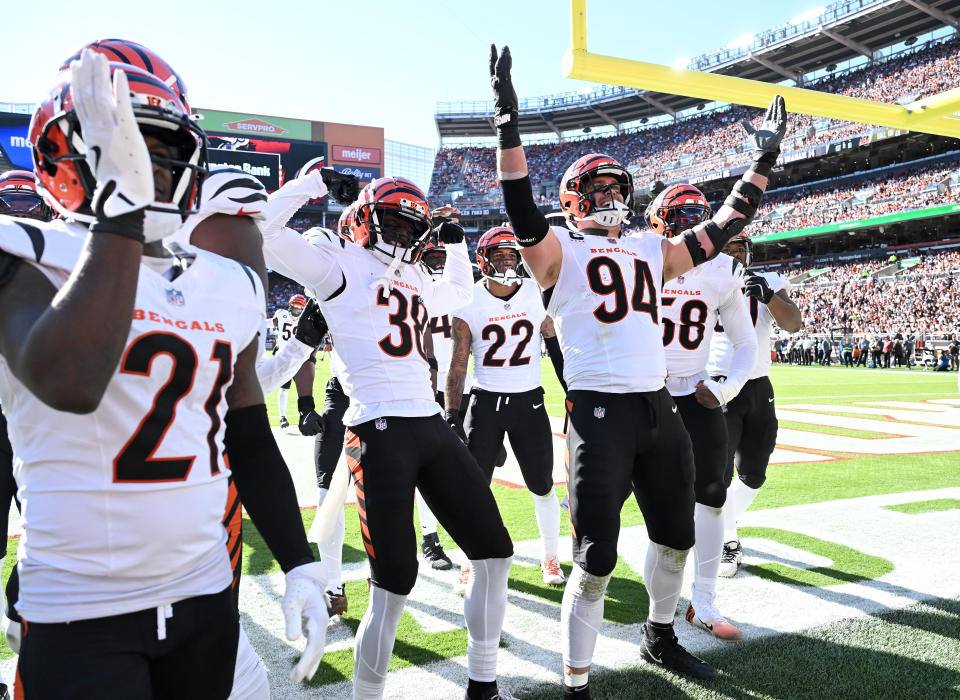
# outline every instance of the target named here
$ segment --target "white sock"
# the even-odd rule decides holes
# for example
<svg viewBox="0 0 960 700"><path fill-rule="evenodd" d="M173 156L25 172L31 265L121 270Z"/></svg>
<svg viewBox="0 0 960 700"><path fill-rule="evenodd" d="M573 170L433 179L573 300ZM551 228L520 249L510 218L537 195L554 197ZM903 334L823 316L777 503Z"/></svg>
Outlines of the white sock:
<svg viewBox="0 0 960 700"><path fill-rule="evenodd" d="M354 700L379 700L382 696L386 681L387 672L395 640L397 628L407 597L389 592L375 585L371 585L368 607L357 630L354 651Z"/></svg>
<svg viewBox="0 0 960 700"><path fill-rule="evenodd" d="M242 626L241 625L239 640L233 687L227 700L270 700L270 691L269 680L266 670L256 652L253 648Z"/></svg>
<svg viewBox="0 0 960 700"><path fill-rule="evenodd" d="M602 622L604 607L604 594L611 575L595 576L585 571L575 563L565 588L561 608L561 648L564 667L582 668L591 666L597 638ZM573 688L587 683L588 672L568 675L565 670L565 683Z"/></svg>
<svg viewBox="0 0 960 700"><path fill-rule="evenodd" d="M723 508L724 528L724 542L735 541L739 540L737 533L737 522L739 518L753 502L759 490L747 486L739 478L735 478L731 486L727 491L726 501Z"/></svg>
<svg viewBox="0 0 960 700"><path fill-rule="evenodd" d="M416 488L415 495L421 531L423 537L437 532L437 520L424 499L419 489Z"/></svg>
<svg viewBox="0 0 960 700"><path fill-rule="evenodd" d="M557 557L558 550L561 510L553 487L543 496L530 493L534 501L535 513L543 547L543 561L545 562L552 558Z"/></svg>
<svg viewBox="0 0 960 700"><path fill-rule="evenodd" d="M649 610L648 619L652 622L671 624L674 618L682 586L684 565L689 550L677 550L651 542L646 557L644 569L644 581L649 599Z"/></svg>
<svg viewBox="0 0 960 700"><path fill-rule="evenodd" d="M472 572L464 597L464 613L468 635L468 679L480 682L496 681L498 649L507 600L507 580L513 557L470 560Z"/></svg>
<svg viewBox="0 0 960 700"><path fill-rule="evenodd" d="M327 590L334 590L342 586L342 553L345 536L345 517L343 508L339 508L337 521L334 527L332 541L322 544L317 544L321 562L324 566L327 579ZM324 502L328 489L320 489L319 501L318 505Z"/></svg>
<svg viewBox="0 0 960 700"><path fill-rule="evenodd" d="M704 594L713 593L716 589L716 584L723 547L723 520L722 509L696 503L694 511L695 520L694 571L694 590ZM695 608L698 601L694 600Z"/></svg>
<svg viewBox="0 0 960 700"><path fill-rule="evenodd" d="M285 417L288 403L288 396L289 390L281 388L277 395L277 403L278 409L280 416Z"/></svg>

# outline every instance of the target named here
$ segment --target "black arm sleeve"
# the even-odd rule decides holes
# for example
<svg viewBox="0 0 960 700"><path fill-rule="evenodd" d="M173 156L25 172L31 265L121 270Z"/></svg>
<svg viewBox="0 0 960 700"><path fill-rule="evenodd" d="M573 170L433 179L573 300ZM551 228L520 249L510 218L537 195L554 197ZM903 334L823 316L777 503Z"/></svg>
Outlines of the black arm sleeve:
<svg viewBox="0 0 960 700"><path fill-rule="evenodd" d="M0 249L0 288L7 284L13 277L22 262L21 258L11 255Z"/></svg>
<svg viewBox="0 0 960 700"><path fill-rule="evenodd" d="M546 219L537 207L533 198L532 188L529 176L518 179L500 181L506 211L519 244L525 247L536 245L546 236L549 226Z"/></svg>
<svg viewBox="0 0 960 700"><path fill-rule="evenodd" d="M265 403L229 411L226 415L225 446L240 500L272 553L285 573L300 565L315 561L307 540L292 479L270 429Z"/></svg>
<svg viewBox="0 0 960 700"><path fill-rule="evenodd" d="M554 336L552 337L544 337L545 344L559 382L565 393L569 391L563 377L564 359L560 347L558 338Z"/></svg>

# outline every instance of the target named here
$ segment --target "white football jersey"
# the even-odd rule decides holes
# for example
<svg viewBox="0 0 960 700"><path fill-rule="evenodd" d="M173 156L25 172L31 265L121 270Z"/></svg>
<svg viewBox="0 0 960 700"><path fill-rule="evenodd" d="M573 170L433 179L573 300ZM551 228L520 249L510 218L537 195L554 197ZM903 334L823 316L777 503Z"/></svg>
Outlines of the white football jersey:
<svg viewBox="0 0 960 700"><path fill-rule="evenodd" d="M662 238L654 233L616 239L576 233L555 225L551 230L561 244L562 260L558 279L552 290L546 311L553 318L564 360L564 378L569 388L619 393L656 391L663 388L666 374L665 356L659 319L659 302L663 271Z"/></svg>
<svg viewBox="0 0 960 700"><path fill-rule="evenodd" d="M429 416L439 412L440 408L432 391L429 368L423 348L423 335L429 327L428 306L433 299L434 281L421 265L401 265L394 275L392 289L387 291L381 286L371 287L384 272L386 266L365 249L344 243L342 239L319 235L311 238L311 245L331 251L341 270L344 284L342 292L331 298L321 292L317 294L339 357L344 362L338 376L345 392L350 398L350 404L342 422L349 427L383 416Z"/></svg>
<svg viewBox="0 0 960 700"><path fill-rule="evenodd" d="M443 314L445 315L430 318L430 330L432 337L434 355L438 365L438 371L437 386L439 391L443 391L451 360L453 343L452 334L452 314Z"/></svg>
<svg viewBox="0 0 960 700"><path fill-rule="evenodd" d="M298 319L294 318L288 309L281 308L276 310L272 320L276 339L275 347L278 351L289 342L293 335Z"/></svg>
<svg viewBox="0 0 960 700"><path fill-rule="evenodd" d="M757 357L753 368L747 379L752 379L769 375L771 363L770 341L775 320L767 306L754 298L743 295L743 302L750 315L757 336ZM720 323L711 343L708 370L711 375L726 375L732 362L733 348L722 328L723 319L721 314ZM784 290L790 291L791 284L778 273L773 271L756 273L766 279L774 293Z"/></svg>
<svg viewBox="0 0 960 700"><path fill-rule="evenodd" d="M192 596L214 593L229 585L232 577L223 523L229 468L223 453L225 393L232 382L235 357L253 341L264 319L261 284L256 274L238 263L192 247L193 263L171 282L145 262L140 268L133 319L123 356L96 411L85 415L56 411L28 392L0 357L0 394L16 453L14 467L22 509L23 534L18 551L21 583L18 607L27 620L41 622L62 622L122 614L168 604ZM54 222L43 227L35 243L79 233L77 224ZM36 265L57 286L62 286L70 272L48 265Z"/></svg>
<svg viewBox="0 0 960 700"><path fill-rule="evenodd" d="M506 393L518 393L538 388L541 384L539 352L542 340L540 329L546 314L538 288L532 280L524 281L509 298L499 298L490 293L483 279L474 286L473 304L454 313L454 317L462 320L469 326L471 334L471 349L474 359L474 386L486 391Z"/></svg>
<svg viewBox="0 0 960 700"><path fill-rule="evenodd" d="M667 373L666 386L675 397L693 393L698 381L705 378L713 333L717 324L718 310L726 308L730 314L742 307L743 268L738 261L722 253L717 257L664 284L661 300L661 322L666 359Z"/></svg>

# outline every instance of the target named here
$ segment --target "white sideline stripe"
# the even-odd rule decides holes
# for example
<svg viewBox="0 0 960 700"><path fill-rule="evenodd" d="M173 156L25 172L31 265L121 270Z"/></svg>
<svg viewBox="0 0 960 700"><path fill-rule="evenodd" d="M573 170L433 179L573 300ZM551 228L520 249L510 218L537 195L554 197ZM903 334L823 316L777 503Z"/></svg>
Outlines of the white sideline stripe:
<svg viewBox="0 0 960 700"><path fill-rule="evenodd" d="M805 396L785 398L777 397L777 401L781 403L805 400L840 399L850 398L854 399L878 397L926 396L951 395L956 395L958 392L918 392L914 393L897 392L893 393L873 394L839 395L823 395Z"/></svg>

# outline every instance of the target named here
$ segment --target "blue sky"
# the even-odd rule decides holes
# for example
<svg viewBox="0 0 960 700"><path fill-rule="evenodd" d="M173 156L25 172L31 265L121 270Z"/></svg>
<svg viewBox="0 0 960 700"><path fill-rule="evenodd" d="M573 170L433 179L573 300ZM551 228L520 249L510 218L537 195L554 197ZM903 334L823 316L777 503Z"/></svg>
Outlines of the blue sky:
<svg viewBox="0 0 960 700"><path fill-rule="evenodd" d="M146 3L48 0L42 4L42 22L35 24L37 4L23 1L5 9L3 38L8 67L0 84L0 101L36 102L47 90L61 61L91 39L113 36L141 42L163 56L182 75L194 107L382 126L387 138L432 147L438 143L433 117L437 101L490 99L486 60L490 42L509 45L514 56L514 83L522 97L578 90L590 84L561 78L560 59L570 43L569 0L489 0L485 2L372 0L361 2L238 0L212 2L177 0L149 4L164 13L143 11ZM778 0L772 3L687 0L683 3L645 0L587 0L588 40L590 51L666 64L723 47L746 35L779 25L821 4L816 0Z"/></svg>

